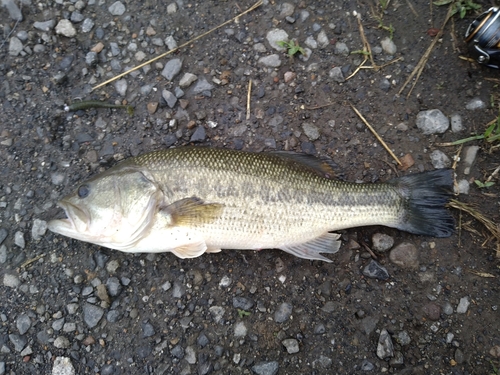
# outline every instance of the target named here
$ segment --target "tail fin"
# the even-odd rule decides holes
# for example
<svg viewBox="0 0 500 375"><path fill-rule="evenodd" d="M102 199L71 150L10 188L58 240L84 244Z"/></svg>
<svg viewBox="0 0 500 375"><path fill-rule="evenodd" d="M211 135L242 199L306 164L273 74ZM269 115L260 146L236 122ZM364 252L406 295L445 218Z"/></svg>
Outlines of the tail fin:
<svg viewBox="0 0 500 375"><path fill-rule="evenodd" d="M445 204L449 202L453 189L453 169L439 169L434 171L420 173L401 177L390 181L389 183L397 187L403 198L404 202L404 212L402 216L401 221L397 228L411 233L436 237L448 237L454 232L455 222L449 211L445 208Z"/></svg>

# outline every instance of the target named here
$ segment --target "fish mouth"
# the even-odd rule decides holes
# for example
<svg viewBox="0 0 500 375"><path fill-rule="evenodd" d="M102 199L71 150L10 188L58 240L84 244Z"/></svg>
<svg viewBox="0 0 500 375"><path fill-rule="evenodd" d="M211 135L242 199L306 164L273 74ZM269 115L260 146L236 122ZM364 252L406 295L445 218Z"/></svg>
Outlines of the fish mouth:
<svg viewBox="0 0 500 375"><path fill-rule="evenodd" d="M88 232L90 216L82 209L68 202L61 201L56 204L65 211L66 218L52 220L48 224L48 229L55 233L56 233L80 240L88 240Z"/></svg>

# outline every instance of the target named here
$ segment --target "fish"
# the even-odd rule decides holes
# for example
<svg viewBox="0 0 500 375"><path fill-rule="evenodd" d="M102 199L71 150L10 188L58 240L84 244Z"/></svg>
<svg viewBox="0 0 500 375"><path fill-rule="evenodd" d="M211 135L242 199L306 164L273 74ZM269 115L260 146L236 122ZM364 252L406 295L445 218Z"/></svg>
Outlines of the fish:
<svg viewBox="0 0 500 375"><path fill-rule="evenodd" d="M78 240L125 252L170 252L181 258L194 258L206 253L216 253L223 249L244 250L279 249L304 259L333 262L322 254L335 254L341 246L340 234L332 232L354 227L381 225L420 235L435 237L449 237L454 231L454 218L445 206L451 197L454 177L452 169L442 169L407 175L381 183L352 183L335 179L329 163L310 155L279 151L258 153L220 148L185 146L151 152L129 158L83 182L70 194L61 199L58 204L65 212L67 218L50 220L48 227L52 232Z"/></svg>

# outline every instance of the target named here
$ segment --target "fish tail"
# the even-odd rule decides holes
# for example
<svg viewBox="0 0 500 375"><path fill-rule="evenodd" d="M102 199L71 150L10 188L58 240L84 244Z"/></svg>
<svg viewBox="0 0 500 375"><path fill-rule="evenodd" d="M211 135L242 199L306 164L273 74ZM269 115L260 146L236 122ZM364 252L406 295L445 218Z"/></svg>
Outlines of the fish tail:
<svg viewBox="0 0 500 375"><path fill-rule="evenodd" d="M445 207L451 198L453 189L454 175L453 169L439 169L437 170L404 176L390 181L389 183L397 187L403 199L403 208L402 216L397 228L411 233L435 237L448 237L454 232L455 226L455 222L449 210Z"/></svg>

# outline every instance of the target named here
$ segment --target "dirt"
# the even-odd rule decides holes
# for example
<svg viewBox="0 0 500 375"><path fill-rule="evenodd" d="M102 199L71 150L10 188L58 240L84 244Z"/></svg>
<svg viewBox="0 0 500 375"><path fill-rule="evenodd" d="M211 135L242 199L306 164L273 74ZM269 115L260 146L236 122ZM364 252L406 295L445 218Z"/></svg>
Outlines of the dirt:
<svg viewBox="0 0 500 375"><path fill-rule="evenodd" d="M429 154L440 149L452 160L460 148L437 145L484 132L485 126L498 115L498 71L461 58L468 55L463 36L471 21L481 13L468 13L464 19L454 16L433 50L413 91L398 92L432 41L448 9L414 1L392 1L383 13L376 1L288 1L293 7L289 21L281 13L287 6L274 0L125 78L128 85L125 95L118 94L114 82L92 91L92 87L138 64L136 52L143 51L143 62L165 52L167 47L154 45L153 38L164 39L171 34L180 46L252 6L252 1L177 1L177 6L159 1L125 2L125 14L113 17L108 10L113 1L65 2L24 1L21 9L24 19L16 24L5 8L0 8L1 41L0 82L0 227L8 233L1 247L0 374L48 374L61 368L81 374L302 374L307 373L498 374L500 350L499 297L499 261L495 256L496 244L472 217L454 210L458 231L450 238L440 239L418 236L383 227L353 228L342 232L343 245L331 264L295 258L278 250L230 251L182 261L171 254L126 254L45 232L36 240L31 233L36 219L47 221L63 214L54 204L80 182L130 156L166 147L191 144L261 151L278 149L309 153L334 160L339 178L370 183L405 174L434 169ZM497 224L499 219L498 175L492 187L480 189L472 180L485 181L499 164L498 150L479 140L473 143L481 147L469 175L464 175L461 159L457 163L457 178L470 181L470 194L460 194L457 199L472 205ZM389 280L366 277L363 271L373 257L367 250L375 233L389 234L397 245L407 241L418 249L418 260L410 268L390 261L388 252L375 252L376 261L388 270ZM273 50L265 36L274 28L284 30L301 45L324 30L328 40L324 47L315 48L307 61ZM415 125L418 112L437 108L447 116L460 114L465 130L425 136ZM45 32L34 27L34 22L66 19L83 3L80 13L95 22L90 32L82 31L82 22L73 21L76 37L58 35L54 26ZM193 83L172 109L161 96L164 89L174 92L185 72L211 83L214 88L195 94ZM123 109L95 109L65 112L63 106L85 98L135 106L132 117ZM416 163L403 172L351 108L356 107L399 158L409 153ZM354 12L358 14L378 68L356 69L363 60L363 42ZM164 64L174 58L182 59L182 70L170 81L161 75ZM377 345L386 330L394 350L384 358L377 357ZM20 31L23 50L17 57L9 54L11 28L15 37ZM86 62L88 52L101 41L105 47L94 65ZM392 56L381 50L380 41L390 35L398 50ZM264 67L258 59L277 53L282 64L275 68ZM464 108L473 98L480 98L486 107L474 111ZM337 66L348 79L337 83L328 73ZM246 119L248 83L252 79L250 119ZM334 53L338 42L346 44L351 54ZM304 131L304 122L319 130L319 138ZM111 42L118 43L119 54L111 56ZM25 240L24 246L15 238L18 231ZM61 366L59 356L70 361ZM482 12L490 6L482 1Z"/></svg>

